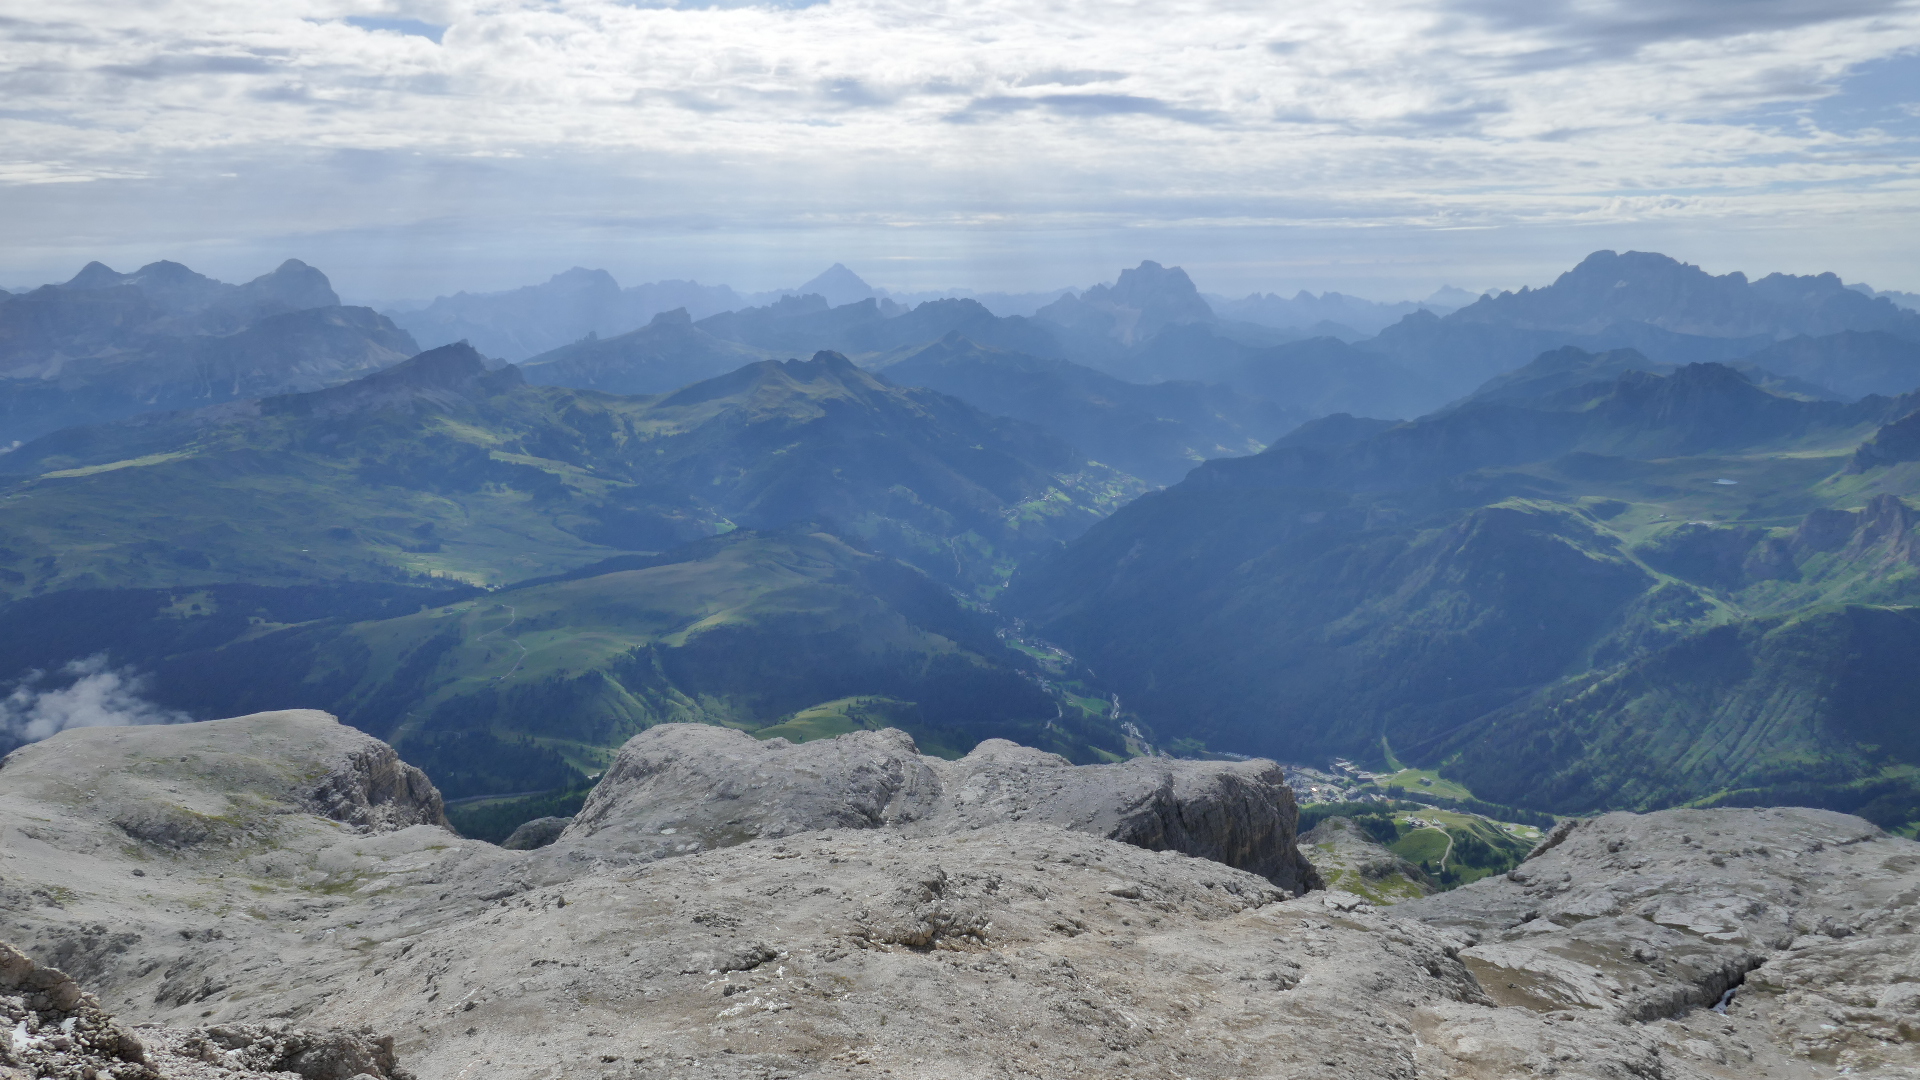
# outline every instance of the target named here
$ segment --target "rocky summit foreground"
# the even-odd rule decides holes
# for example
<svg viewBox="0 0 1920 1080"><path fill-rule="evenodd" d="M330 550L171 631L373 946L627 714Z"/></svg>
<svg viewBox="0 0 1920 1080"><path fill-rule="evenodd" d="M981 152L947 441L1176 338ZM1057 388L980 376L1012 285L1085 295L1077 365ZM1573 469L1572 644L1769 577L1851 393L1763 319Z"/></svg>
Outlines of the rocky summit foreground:
<svg viewBox="0 0 1920 1080"><path fill-rule="evenodd" d="M284 712L170 727L73 730L13 753L0 768L0 937L98 997L87 1031L115 1022L138 1043L188 1049L124 1072L216 1076L331 1061L394 1077L751 1077L1795 1077L1920 1075L1920 967L1909 926L1920 899L1920 846L1843 815L1794 808L1611 815L1562 831L1513 874L1388 909L1311 886L1293 848L1293 801L1259 764L1144 761L1082 768L1002 742L955 763L921 758L897 732L863 733L799 747L706 728L661 727L636 738L554 844L521 852L458 838L445 828L437 792L382 744L315 712ZM35 1008L20 992L0 987L9 1008Z"/></svg>

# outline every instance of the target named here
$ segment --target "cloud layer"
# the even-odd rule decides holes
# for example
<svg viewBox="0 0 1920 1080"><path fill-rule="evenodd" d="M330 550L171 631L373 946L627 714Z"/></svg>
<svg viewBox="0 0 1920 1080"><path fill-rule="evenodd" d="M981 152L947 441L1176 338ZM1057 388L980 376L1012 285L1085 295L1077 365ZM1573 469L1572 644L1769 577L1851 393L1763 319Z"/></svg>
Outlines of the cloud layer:
<svg viewBox="0 0 1920 1080"><path fill-rule="evenodd" d="M210 215L236 243L325 229L472 227L592 230L595 220L644 231L663 219L684 230L1390 227L1421 229L1666 222L1858 221L1868 241L1920 207L1912 103L1897 79L1863 80L1850 110L1848 74L1879 63L1920 75L1920 0L1336 0L1316 5L1190 0L1184 3L839 0L816 4L675 6L568 0L249 3L238 0L77 0L57 6L0 5L0 185L21 189L99 180L100 193L25 196L53 215L21 247L49 252L127 215L111 204L149 193L179 226ZM270 177L280 198L234 197L230 188Z"/></svg>

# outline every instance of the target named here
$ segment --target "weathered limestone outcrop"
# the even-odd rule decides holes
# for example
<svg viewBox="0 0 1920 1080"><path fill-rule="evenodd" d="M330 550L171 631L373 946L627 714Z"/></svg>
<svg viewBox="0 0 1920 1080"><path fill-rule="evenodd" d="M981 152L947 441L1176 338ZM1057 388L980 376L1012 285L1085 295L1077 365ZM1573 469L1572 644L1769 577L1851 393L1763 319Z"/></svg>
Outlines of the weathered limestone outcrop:
<svg viewBox="0 0 1920 1080"><path fill-rule="evenodd" d="M1545 1011L1570 1009L1632 1022L1674 1017L1735 1000L1747 1014L1759 1014L1798 1050L1856 1069L1886 1062L1893 1047L1920 1034L1919 944L1913 932L1920 909L1920 846L1851 816L1805 808L1670 810L1646 815L1615 813L1564 825L1506 877L1398 906L1394 911L1462 936L1462 958L1497 1002Z"/></svg>
<svg viewBox="0 0 1920 1080"><path fill-rule="evenodd" d="M1920 846L1844 816L1804 810L1679 811L1606 817L1571 828L1510 876L1382 909L1348 893L1293 891L1214 860L1112 840L1105 834L1234 836L1217 804L1258 795L1260 764L1183 775L1127 765L1082 769L999 743L960 763L919 758L880 732L798 757L774 744L778 768L729 767L656 753L648 784L691 826L790 825L810 806L852 821L659 856L610 809L601 831L515 852L419 823L387 832L319 815L303 799L365 738L318 714L266 714L212 725L67 731L0 764L0 936L76 975L138 1035L152 1068L184 1080L239 1080L226 1066L354 1069L395 1080L398 1060L425 1080L675 1077L752 1078L1092 1076L1269 1077L1293 1080L1501 1080L1523 1076L1691 1080L1920 1074L1915 918L1920 918ZM182 813L208 831L166 843L134 836L124 824ZM675 776L735 781L730 798L693 799ZM1745 977L1722 1014L1716 985ZM751 746L731 761L767 764Z"/></svg>
<svg viewBox="0 0 1920 1080"><path fill-rule="evenodd" d="M283 1021L177 1029L150 1027L138 1034L117 1023L96 998L65 973L37 962L7 943L0 945L0 1079L53 1078L60 1080L262 1080L294 1074L306 1080L414 1080L395 1060L392 1038L364 1030L308 1031Z"/></svg>
<svg viewBox="0 0 1920 1080"><path fill-rule="evenodd" d="M366 829L383 832L421 824L449 827L441 795L423 771L402 761L390 746L368 737L368 744L348 750L339 762L304 799L316 814Z"/></svg>
<svg viewBox="0 0 1920 1080"><path fill-rule="evenodd" d="M660 725L630 739L560 839L563 845L657 858L822 829L894 827L919 835L936 835L1009 822L1045 823L1154 850L1178 851L1255 873L1297 894L1317 886L1317 876L1292 843L1298 810L1279 767L1270 762L1200 762L1148 757L1114 765L1075 766L1058 756L997 739L985 741L958 762L922 756L910 735L893 728L795 745L782 738L761 742L742 732L704 725Z"/></svg>
<svg viewBox="0 0 1920 1080"><path fill-rule="evenodd" d="M507 850L531 850L552 844L559 838L573 818L569 816L550 816L530 820L517 827L500 845Z"/></svg>
<svg viewBox="0 0 1920 1080"><path fill-rule="evenodd" d="M811 830L876 828L920 819L933 807L940 794L940 781L905 731L857 732L829 740L797 744L781 738L761 742L740 731L699 724L665 724L636 735L623 746L561 838L563 843L591 843L595 849L651 858L729 847L756 838L771 839Z"/></svg>
<svg viewBox="0 0 1920 1080"><path fill-rule="evenodd" d="M10 945L0 941L0 1023L7 1029L0 1033L0 1075L11 1080L14 1070L27 1077L76 1077L108 1070L118 1080L154 1080L160 1075L150 1065L147 1051L141 1040L118 1025L101 1010L99 1002L63 972L38 964Z"/></svg>
<svg viewBox="0 0 1920 1080"><path fill-rule="evenodd" d="M997 739L984 741L958 762L929 761L942 790L935 807L919 824L923 830L956 831L1008 820L1051 824L1156 851L1174 851L1250 871L1298 895L1320 885L1317 874L1293 843L1299 812L1279 766L1269 761L1228 762L1143 758L1107 765L1074 766L1058 756Z"/></svg>

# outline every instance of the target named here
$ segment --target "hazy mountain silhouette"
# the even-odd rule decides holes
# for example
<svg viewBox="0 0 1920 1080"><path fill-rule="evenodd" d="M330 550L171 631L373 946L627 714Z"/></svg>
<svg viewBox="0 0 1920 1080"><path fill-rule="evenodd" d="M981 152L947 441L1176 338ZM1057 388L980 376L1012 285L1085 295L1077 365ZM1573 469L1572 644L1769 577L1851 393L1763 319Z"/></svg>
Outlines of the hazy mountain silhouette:
<svg viewBox="0 0 1920 1080"><path fill-rule="evenodd" d="M879 298L886 314L897 314L882 290L874 289L841 263L835 264L802 286L765 293L741 293L727 285L703 285L693 281L667 280L622 288L608 271L575 267L540 284L491 293L465 293L439 297L421 308L389 310L387 314L429 348L465 339L483 353L516 363L555 351L583 339L616 337L643 327L658 315L683 308L695 321L722 313L775 304L789 296L821 295L831 307Z"/></svg>
<svg viewBox="0 0 1920 1080"><path fill-rule="evenodd" d="M843 264L836 263L823 272L792 290L796 295L820 295L831 306L837 307L856 303L868 299L879 299L884 295L876 290Z"/></svg>
<svg viewBox="0 0 1920 1080"><path fill-rule="evenodd" d="M1415 310L1426 310L1444 315L1477 299L1463 290L1443 290L1423 301L1375 302L1330 291L1317 296L1303 289L1291 297L1255 293L1239 299L1211 296L1205 298L1219 317L1292 331L1305 336L1330 336L1350 340L1371 336Z"/></svg>
<svg viewBox="0 0 1920 1080"><path fill-rule="evenodd" d="M1066 296L1039 310L1036 317L1083 335L1110 338L1125 346L1144 341L1168 325L1182 323L1213 323L1217 317L1182 268L1168 268L1151 261L1143 261L1138 267L1122 271L1114 285L1097 285L1076 296Z"/></svg>
<svg viewBox="0 0 1920 1080"><path fill-rule="evenodd" d="M883 369L884 378L902 385L928 387L961 399L987 413L1008 416L1036 424L1100 461L1157 484L1174 483L1202 460L1258 452L1275 433L1297 423L1301 417L1247 398L1226 387L1184 382L1143 385L1125 382L1076 363L981 346L956 332Z"/></svg>
<svg viewBox="0 0 1920 1080"><path fill-rule="evenodd" d="M769 351L713 336L696 326L684 308L656 315L645 327L618 336L586 339L534 357L521 366L526 378L534 384L577 387L621 394L657 394L725 373L753 361L768 358Z"/></svg>
<svg viewBox="0 0 1920 1080"><path fill-rule="evenodd" d="M1598 251L1545 288L1485 297L1448 317L1459 322L1596 334L1617 323L1643 323L1678 333L1716 338L1818 336L1849 330L1889 330L1911 336L1920 334L1920 315L1848 289L1833 273L1810 276L1773 274L1752 283L1740 272L1714 277L1699 268L1657 253Z"/></svg>
<svg viewBox="0 0 1920 1080"><path fill-rule="evenodd" d="M0 304L0 440L23 440L73 424L92 423L154 410L166 410L327 386L397 362L418 351L411 336L368 308L342 307L323 273L290 259L273 272L237 286L210 279L175 262L157 262L125 275L94 261L66 284L43 287Z"/></svg>

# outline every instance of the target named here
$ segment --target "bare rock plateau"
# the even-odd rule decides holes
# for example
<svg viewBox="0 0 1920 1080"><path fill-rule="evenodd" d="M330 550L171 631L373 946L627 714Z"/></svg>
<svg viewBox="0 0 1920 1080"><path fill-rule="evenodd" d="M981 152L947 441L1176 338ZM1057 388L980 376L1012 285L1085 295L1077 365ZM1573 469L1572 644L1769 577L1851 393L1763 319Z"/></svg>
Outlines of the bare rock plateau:
<svg viewBox="0 0 1920 1080"><path fill-rule="evenodd" d="M1088 768L997 740L952 763L922 756L902 732L866 732L799 745L700 726L662 725L630 741L575 819L546 822L516 851L454 836L433 787L382 744L317 712L291 711L169 727L75 729L0 761L0 937L15 947L0 952L0 1070L90 1080L172 1077L470 1080L498 1077L1255 1077L1372 1078L1920 1076L1920 963L1910 931L1920 897L1920 846L1847 816L1799 808L1616 814L1562 827L1508 876L1387 907L1322 884L1295 844L1296 807L1272 764L1146 760Z"/></svg>

